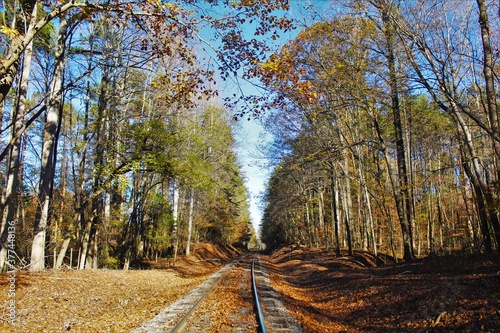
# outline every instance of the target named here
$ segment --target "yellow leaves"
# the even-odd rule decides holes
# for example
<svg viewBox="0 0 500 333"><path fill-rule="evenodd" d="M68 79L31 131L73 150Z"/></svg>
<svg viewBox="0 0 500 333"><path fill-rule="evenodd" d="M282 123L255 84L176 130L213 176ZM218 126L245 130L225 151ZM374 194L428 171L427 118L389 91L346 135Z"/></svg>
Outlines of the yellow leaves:
<svg viewBox="0 0 500 333"><path fill-rule="evenodd" d="M268 85L272 85L278 88L289 96L294 96L300 104L303 102L312 103L318 99L317 87L306 77L310 74L304 67L297 64L292 54L290 54L285 48L280 54L272 54L265 63L259 63L261 79L263 79Z"/></svg>
<svg viewBox="0 0 500 333"><path fill-rule="evenodd" d="M230 2L231 6L236 7L238 7L247 6L247 7L255 5L258 2L255 0L242 0L240 1L234 1Z"/></svg>
<svg viewBox="0 0 500 333"><path fill-rule="evenodd" d="M279 63L277 62L271 62L261 63L263 62L259 63L259 64L261 68L267 71L277 71L279 68Z"/></svg>
<svg viewBox="0 0 500 333"><path fill-rule="evenodd" d="M154 88L156 88L160 86L161 84L160 80L161 81L162 80L154 79L151 83L151 87Z"/></svg>
<svg viewBox="0 0 500 333"><path fill-rule="evenodd" d="M19 32L15 29L10 28L4 25L0 25L0 33L1 33L11 39L16 37L19 36Z"/></svg>
<svg viewBox="0 0 500 333"><path fill-rule="evenodd" d="M316 23L315 23L311 26L304 29L300 32L296 38L297 43L298 42L308 42L311 40L318 38L318 36L327 36L332 33L332 28L330 23L326 22L318 22Z"/></svg>
<svg viewBox="0 0 500 333"><path fill-rule="evenodd" d="M277 54L272 54L269 58L267 62L263 63L263 62L258 63L263 70L271 72L276 72L282 67L283 63Z"/></svg>
<svg viewBox="0 0 500 333"><path fill-rule="evenodd" d="M181 8L175 4L169 3L167 3L163 5L164 7L165 8L170 10L170 12L178 12Z"/></svg>

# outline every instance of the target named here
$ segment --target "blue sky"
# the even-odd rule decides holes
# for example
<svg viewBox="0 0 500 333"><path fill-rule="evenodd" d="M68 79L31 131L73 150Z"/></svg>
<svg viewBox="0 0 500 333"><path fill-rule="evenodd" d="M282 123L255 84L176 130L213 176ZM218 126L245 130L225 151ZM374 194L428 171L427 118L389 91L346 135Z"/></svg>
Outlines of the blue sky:
<svg viewBox="0 0 500 333"><path fill-rule="evenodd" d="M258 232L260 223L262 216L261 203L262 195L266 188L266 184L271 171L267 166L267 161L261 149L260 145L268 136L261 125L259 120L251 119L252 120L244 119L240 120L236 130L237 150L237 155L241 164L241 168L245 176L245 183L249 193L250 214L254 228Z"/></svg>
<svg viewBox="0 0 500 333"><path fill-rule="evenodd" d="M236 152L240 162L241 168L245 176L245 183L249 193L250 214L254 228L258 233L262 215L262 205L261 201L262 195L266 188L266 184L271 171L268 166L262 150L261 144L263 140L270 140L269 136L264 130L259 120L242 118L235 126L235 133L237 144L237 150ZM335 7L334 1L328 0L290 0L290 10L285 15L290 18L296 19L303 24L309 24L313 21L319 20L321 16L325 15ZM230 80L218 87L221 99L234 93L239 94L241 90L246 95L255 94L257 91L254 86L241 80L239 83ZM301 29L298 27L294 30L283 34L281 39L272 42L273 46L277 50L289 40L295 37ZM208 29L200 31L200 36L207 41L210 41L215 48L220 45L218 41L211 39L214 35ZM206 47L205 52L214 55L211 49ZM249 33L253 34L254 27L249 27ZM222 80L218 80L220 85Z"/></svg>
<svg viewBox="0 0 500 333"><path fill-rule="evenodd" d="M259 226L262 216L262 206L261 199L266 187L267 181L271 173L261 147L263 140L270 140L269 134L265 132L259 120L251 119L249 122L246 118L240 120L236 130L237 148L237 154L240 160L242 170L245 175L245 182L249 193L250 213L254 229L259 233ZM286 15L290 18L296 19L304 23L309 24L313 21L317 21L321 15L325 15L334 6L334 2L329 0L290 0L290 9ZM286 34L281 39L276 41L276 47L278 48L297 35L301 28L298 28ZM255 92L255 89L248 84L243 86L242 91L249 94ZM229 91L222 91L224 96Z"/></svg>

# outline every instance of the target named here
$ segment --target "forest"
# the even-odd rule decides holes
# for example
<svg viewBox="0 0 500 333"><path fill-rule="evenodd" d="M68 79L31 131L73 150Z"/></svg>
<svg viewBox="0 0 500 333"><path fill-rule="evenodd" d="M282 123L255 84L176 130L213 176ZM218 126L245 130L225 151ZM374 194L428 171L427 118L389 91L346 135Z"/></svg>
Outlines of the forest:
<svg viewBox="0 0 500 333"><path fill-rule="evenodd" d="M0 268L7 269L19 268L34 271L64 266L78 269L97 268L128 268L144 259L151 260L190 253L193 243L206 241L218 244L244 244L254 238L254 230L250 222L244 178L234 151L233 115L219 96L217 81L233 80L243 64L260 62L266 47L260 40L249 43L241 38L241 26L256 16L255 35L276 34L275 27L286 28L288 20L270 14L285 5L278 3L261 6L254 2L181 1L177 2L147 1L2 1L1 16L2 62L0 68L1 138L0 148L1 188L1 235ZM215 34L207 38L207 31Z"/></svg>
<svg viewBox="0 0 500 333"><path fill-rule="evenodd" d="M259 100L261 107L266 110L266 129L278 138L267 147L276 162L265 194L266 204L262 226L262 241L274 248L292 244L310 247L325 246L340 255L340 249L370 251L376 255L381 253L408 260L420 257L446 254L497 253L500 242L499 208L500 152L499 119L499 5L492 1L453 1L449 0L415 1L361 0L344 2L336 13L324 14L325 18L304 26L296 37L270 56L258 71L262 81L269 90L266 100Z"/></svg>
<svg viewBox="0 0 500 333"><path fill-rule="evenodd" d="M500 49L499 4L488 0L338 0L329 12L314 12L314 0L299 19L286 14L300 2L253 0L100 1L4 0L1 7L0 140L0 269L20 268L35 271L64 266L81 269L106 267L127 269L140 261L189 254L193 243L204 241L221 244L247 244L256 238L250 219L245 178L235 153L234 122L256 116L274 139L265 146L272 171L264 198L265 206L260 232L261 239L271 250L285 245L324 246L328 249L366 250L408 260L423 256L450 253L498 252L500 241L500 133L498 79ZM255 92L245 93L241 88L247 81L255 85ZM282 35L293 32L293 39L279 42Z"/></svg>

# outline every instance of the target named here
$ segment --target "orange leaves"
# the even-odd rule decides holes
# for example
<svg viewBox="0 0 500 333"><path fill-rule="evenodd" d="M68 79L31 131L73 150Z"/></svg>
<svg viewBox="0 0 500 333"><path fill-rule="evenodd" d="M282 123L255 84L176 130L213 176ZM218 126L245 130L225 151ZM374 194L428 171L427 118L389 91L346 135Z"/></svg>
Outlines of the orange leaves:
<svg viewBox="0 0 500 333"><path fill-rule="evenodd" d="M316 101L319 95L318 91L311 80L307 77L308 73L302 65L298 64L296 60L286 50L282 50L282 53L271 55L268 61L264 63L260 63L260 68L259 73L262 79L268 86L272 86L277 89L285 95L300 104L305 103L312 103Z"/></svg>
<svg viewBox="0 0 500 333"><path fill-rule="evenodd" d="M164 100L166 104L171 104L176 103L184 107L188 108L196 106L195 100L207 99L216 95L216 91L208 87L209 84L214 82L213 76L215 72L211 70L207 71L201 69L193 69L190 71L173 71L156 78L151 82L151 86L155 91L157 98Z"/></svg>
<svg viewBox="0 0 500 333"><path fill-rule="evenodd" d="M296 86L297 86L297 91L299 96L304 98L308 103L312 103L317 99L318 95L315 88L310 81L306 81L304 82L298 82Z"/></svg>

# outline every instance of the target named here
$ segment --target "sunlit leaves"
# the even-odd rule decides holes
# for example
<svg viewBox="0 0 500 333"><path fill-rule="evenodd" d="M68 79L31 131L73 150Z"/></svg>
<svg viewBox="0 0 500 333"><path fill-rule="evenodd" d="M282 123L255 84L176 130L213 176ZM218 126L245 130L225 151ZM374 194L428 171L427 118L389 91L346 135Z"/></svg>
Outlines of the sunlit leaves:
<svg viewBox="0 0 500 333"><path fill-rule="evenodd" d="M272 55L265 63L261 63L259 74L266 85L276 92L275 99L270 102L266 102L268 108L285 108L285 103L292 103L306 108L307 103L312 104L321 100L336 98L341 98L354 89L361 91L365 88L363 84L367 79L367 72L369 61L369 45L374 37L374 30L371 23L365 20L346 17L328 22L318 22L300 32L296 38L285 45L280 52Z"/></svg>

